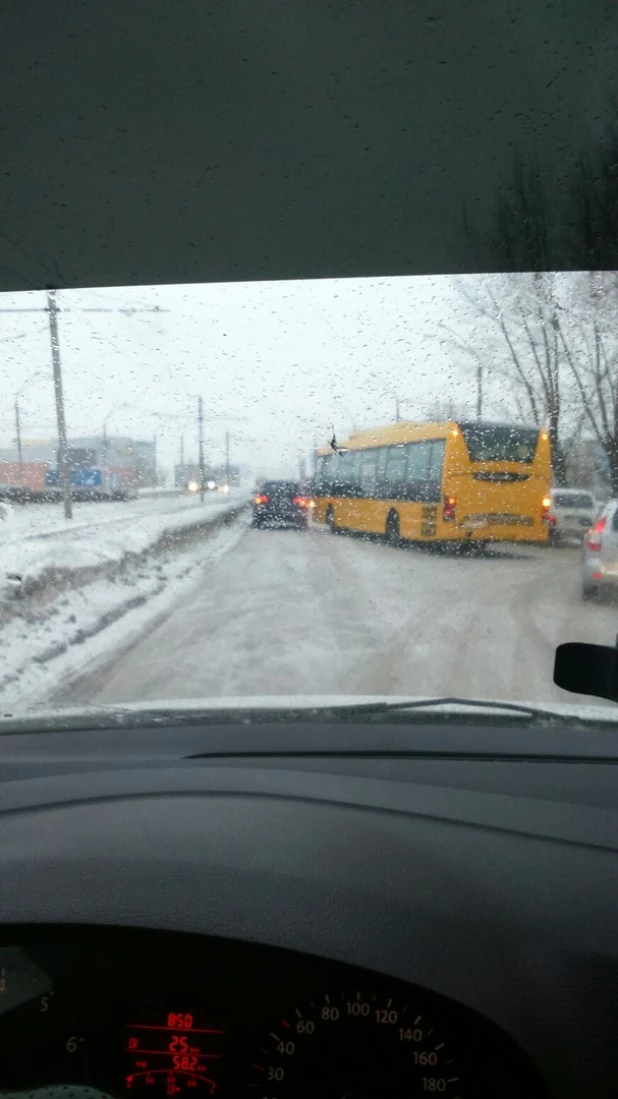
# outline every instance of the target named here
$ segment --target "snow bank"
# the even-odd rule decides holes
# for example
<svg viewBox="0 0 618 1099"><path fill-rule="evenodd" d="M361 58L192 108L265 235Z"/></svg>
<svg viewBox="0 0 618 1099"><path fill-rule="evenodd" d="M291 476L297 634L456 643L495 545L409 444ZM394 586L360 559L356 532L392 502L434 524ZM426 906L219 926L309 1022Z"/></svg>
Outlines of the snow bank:
<svg viewBox="0 0 618 1099"><path fill-rule="evenodd" d="M119 563L127 556L143 554L163 539L169 539L171 549L180 531L207 523L219 516L242 505L244 499L239 493L224 496L207 497L204 503L195 498L169 499L146 499L133 504L82 504L75 507L73 520L68 524L57 505L53 512L45 505L12 510L11 521L0 526L0 591L19 584L27 588L47 575L56 576L60 573L100 568Z"/></svg>
<svg viewBox="0 0 618 1099"><path fill-rule="evenodd" d="M205 566L230 549L244 535L245 525L239 523L215 529L208 540L181 554L170 554L167 560L159 561L148 559L129 568L122 575L98 579L84 587L62 592L48 605L15 618L0 632L0 690L4 711L14 705L20 712L37 705L38 701L48 700L60 686L105 658L106 654L125 647L150 624L171 609L184 591L194 583Z"/></svg>

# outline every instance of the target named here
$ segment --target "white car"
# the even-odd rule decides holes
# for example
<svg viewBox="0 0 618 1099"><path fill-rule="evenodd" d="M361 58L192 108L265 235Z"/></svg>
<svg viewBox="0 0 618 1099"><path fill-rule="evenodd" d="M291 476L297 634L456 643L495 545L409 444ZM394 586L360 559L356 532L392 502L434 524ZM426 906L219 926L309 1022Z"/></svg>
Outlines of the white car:
<svg viewBox="0 0 618 1099"><path fill-rule="evenodd" d="M551 489L550 497L551 501L547 516L549 526L550 542L554 542L576 539L582 541L586 533L595 522L599 514L600 506L593 494L586 490L569 488Z"/></svg>
<svg viewBox="0 0 618 1099"><path fill-rule="evenodd" d="M583 545L582 572L582 587L584 599L606 593L612 588L618 588L618 499L613 499L604 508L599 517L587 533Z"/></svg>

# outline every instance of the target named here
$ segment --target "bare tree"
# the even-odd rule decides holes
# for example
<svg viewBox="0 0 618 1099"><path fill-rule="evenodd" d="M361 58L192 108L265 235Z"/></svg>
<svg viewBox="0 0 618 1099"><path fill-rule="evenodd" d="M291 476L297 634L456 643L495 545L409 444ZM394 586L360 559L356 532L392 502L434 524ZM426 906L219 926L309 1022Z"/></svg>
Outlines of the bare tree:
<svg viewBox="0 0 618 1099"><path fill-rule="evenodd" d="M522 167L525 157L515 162L510 181L497 198L489 233L470 228L492 252L494 269L506 274L462 279L456 281L468 316L484 327L481 343L450 324L446 329L452 346L485 371L500 375L504 394L521 417L549 427L555 480L562 485L566 476L564 446L580 434L584 424L608 456L613 494L618 494L618 275L618 128L612 129L596 147L581 153L568 178L549 184L539 172ZM552 267L565 271L584 270L584 274L557 274ZM570 207L570 217L563 216L566 207Z"/></svg>
<svg viewBox="0 0 618 1099"><path fill-rule="evenodd" d="M618 269L618 128L612 127L598 148L582 154L576 165L570 184L573 213L569 244L571 262L574 267L591 271L610 271Z"/></svg>
<svg viewBox="0 0 618 1099"><path fill-rule="evenodd" d="M550 437L554 475L558 484L564 483L565 469L560 440L561 417L563 409L563 369L562 354L555 321L559 305L554 275L536 272L531 275L510 274L479 279L458 279L457 286L469 309L469 314L484 322L483 338L480 347L451 329L450 336L455 346L482 365L484 370L501 377L521 418L540 426L545 422Z"/></svg>
<svg viewBox="0 0 618 1099"><path fill-rule="evenodd" d="M598 149L581 156L571 182L573 210L572 256L575 263L584 249L588 272L578 278L567 313L561 316L558 331L565 357L577 389L582 409L593 437L601 446L608 460L612 495L618 495L618 273L618 129L612 128ZM573 338L573 319L577 322L577 339Z"/></svg>
<svg viewBox="0 0 618 1099"><path fill-rule="evenodd" d="M590 272L579 277L569 309L558 319L557 330L565 360L571 372L581 404L582 413L593 435L604 451L608 459L612 494L618 496L618 272Z"/></svg>
<svg viewBox="0 0 618 1099"><path fill-rule="evenodd" d="M507 297L508 309L503 301L490 300L491 314L508 349L511 367L518 385L523 391L535 425L544 419L549 432L554 476L558 484L564 484L566 475L560 440L562 401L562 385L561 358L555 322L557 310L555 275L549 271L555 229L550 201L540 175L515 163L510 186L498 198L495 215L495 230L492 237L506 272L531 271L531 276L512 275L509 281L511 292Z"/></svg>
<svg viewBox="0 0 618 1099"><path fill-rule="evenodd" d="M470 415L463 405L453 401L452 399L443 400L435 399L427 404L423 410L423 416L430 421L436 423L466 420L470 418Z"/></svg>

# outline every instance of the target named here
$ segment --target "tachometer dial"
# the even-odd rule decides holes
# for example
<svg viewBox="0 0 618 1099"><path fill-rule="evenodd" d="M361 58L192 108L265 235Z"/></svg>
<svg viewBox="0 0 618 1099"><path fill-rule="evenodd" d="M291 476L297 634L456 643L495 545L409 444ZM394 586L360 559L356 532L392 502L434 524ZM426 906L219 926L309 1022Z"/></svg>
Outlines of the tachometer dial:
<svg viewBox="0 0 618 1099"><path fill-rule="evenodd" d="M430 1017L411 999L399 999L355 989L349 992L329 994L308 1004L300 1004L277 1021L259 1050L252 1068L248 1094L261 1099L316 1099L378 1099L410 1099L414 1096L446 1095L450 1099L463 1099L472 1093L466 1086L466 1072L460 1061L457 1045L437 1020Z"/></svg>

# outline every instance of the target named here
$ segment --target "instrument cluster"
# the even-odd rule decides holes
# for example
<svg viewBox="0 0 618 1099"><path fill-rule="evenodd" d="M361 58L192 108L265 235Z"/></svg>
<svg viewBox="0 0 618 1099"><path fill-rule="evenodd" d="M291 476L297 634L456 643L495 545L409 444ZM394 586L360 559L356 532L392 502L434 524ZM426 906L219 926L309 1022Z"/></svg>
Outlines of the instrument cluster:
<svg viewBox="0 0 618 1099"><path fill-rule="evenodd" d="M336 963L254 944L137 930L32 928L3 932L0 954L0 1099L18 1092L58 1088L59 1097L70 1085L116 1099L136 1095L185 1099L213 1096L223 1099L331 1099L375 1097L386 1099L431 1095L462 1099L500 1095L503 1099L544 1094L528 1060L503 1032L470 1010L410 984Z"/></svg>

